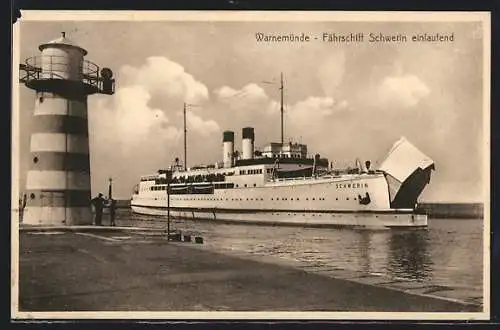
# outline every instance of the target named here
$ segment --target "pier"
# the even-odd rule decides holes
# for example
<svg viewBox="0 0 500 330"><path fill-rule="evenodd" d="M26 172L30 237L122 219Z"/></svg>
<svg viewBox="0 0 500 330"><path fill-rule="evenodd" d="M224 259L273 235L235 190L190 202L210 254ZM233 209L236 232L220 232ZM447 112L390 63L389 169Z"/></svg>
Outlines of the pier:
<svg viewBox="0 0 500 330"><path fill-rule="evenodd" d="M398 282L367 275L353 275L340 270L329 275L302 270L277 262L275 258L261 258L241 257L214 252L199 244L167 241L163 230L149 228L101 227L80 227L66 226L56 227L22 226L20 230L19 271L19 312L52 311L312 311L335 312L343 311L360 312L480 312L482 307L478 301L464 302L453 298L453 293L445 288L432 287L425 283Z"/></svg>

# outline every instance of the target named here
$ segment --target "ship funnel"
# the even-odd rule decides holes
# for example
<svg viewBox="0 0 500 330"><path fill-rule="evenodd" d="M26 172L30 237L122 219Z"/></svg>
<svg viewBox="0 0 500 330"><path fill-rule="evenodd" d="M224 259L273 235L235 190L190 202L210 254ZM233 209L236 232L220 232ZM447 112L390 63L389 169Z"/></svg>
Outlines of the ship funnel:
<svg viewBox="0 0 500 330"><path fill-rule="evenodd" d="M224 132L223 133L223 164L224 168L229 168L233 166L234 162L234 132L232 131L226 131Z"/></svg>
<svg viewBox="0 0 500 330"><path fill-rule="evenodd" d="M242 129L242 159L253 159L254 155L254 142L255 138L254 133L254 128L250 127L246 127Z"/></svg>

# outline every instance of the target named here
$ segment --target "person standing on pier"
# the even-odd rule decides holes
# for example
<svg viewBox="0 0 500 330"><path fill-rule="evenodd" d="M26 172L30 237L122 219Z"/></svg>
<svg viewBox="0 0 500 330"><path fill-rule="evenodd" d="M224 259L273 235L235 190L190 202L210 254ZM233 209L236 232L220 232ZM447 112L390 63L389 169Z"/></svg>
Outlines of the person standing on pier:
<svg viewBox="0 0 500 330"><path fill-rule="evenodd" d="M109 209L110 221L110 226L115 226L115 216L116 202L117 201L112 198L109 198L108 205Z"/></svg>
<svg viewBox="0 0 500 330"><path fill-rule="evenodd" d="M25 207L26 209L27 197L24 193L22 199L19 199L19 208L20 222L22 223L24 213Z"/></svg>
<svg viewBox="0 0 500 330"><path fill-rule="evenodd" d="M104 205L105 199L104 201L103 194L99 192L98 196L92 199L91 202L94 206L95 210L95 225L100 226L102 225L102 217Z"/></svg>

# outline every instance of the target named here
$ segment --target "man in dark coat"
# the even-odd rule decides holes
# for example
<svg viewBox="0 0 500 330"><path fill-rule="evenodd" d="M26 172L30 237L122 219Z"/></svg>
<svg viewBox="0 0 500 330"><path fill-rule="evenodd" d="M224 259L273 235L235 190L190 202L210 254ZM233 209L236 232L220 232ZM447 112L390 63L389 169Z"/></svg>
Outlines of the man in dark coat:
<svg viewBox="0 0 500 330"><path fill-rule="evenodd" d="M104 205L105 201L102 193L99 193L97 197L93 198L91 201L95 209L95 225L99 226L102 225L102 217Z"/></svg>

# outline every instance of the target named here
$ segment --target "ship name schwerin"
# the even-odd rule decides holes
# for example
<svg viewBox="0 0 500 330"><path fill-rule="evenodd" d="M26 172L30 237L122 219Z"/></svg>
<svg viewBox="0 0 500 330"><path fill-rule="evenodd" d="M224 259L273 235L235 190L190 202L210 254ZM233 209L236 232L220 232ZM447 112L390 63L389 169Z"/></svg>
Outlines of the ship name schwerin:
<svg viewBox="0 0 500 330"><path fill-rule="evenodd" d="M244 127L242 131L242 154L234 150L234 131L224 131L222 145L223 161L214 165L187 167L179 164L178 158L168 170L160 170L155 174L143 176L135 187L131 200L132 211L140 214L164 216L168 213L175 218L243 223L257 223L279 225L322 226L337 226L370 228L427 227L427 215L417 209L417 200L429 181L435 163L403 137L396 142L378 168L373 170L369 161L362 163L357 159L355 168L344 170L334 169L331 163L318 155L308 158L307 145L295 143L283 143L283 128L281 143L271 143L261 151L254 150L255 133L253 127ZM281 114L283 114L283 103L281 103Z"/></svg>

